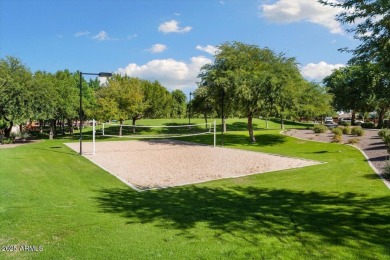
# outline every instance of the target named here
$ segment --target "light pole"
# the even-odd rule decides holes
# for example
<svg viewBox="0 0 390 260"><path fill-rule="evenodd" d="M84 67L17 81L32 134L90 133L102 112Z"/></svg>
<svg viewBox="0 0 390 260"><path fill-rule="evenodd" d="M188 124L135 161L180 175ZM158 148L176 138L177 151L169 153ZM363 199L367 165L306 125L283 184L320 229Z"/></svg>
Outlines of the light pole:
<svg viewBox="0 0 390 260"><path fill-rule="evenodd" d="M192 92L190 92L189 95L190 96L189 103L188 113L189 119L189 126L191 123L190 124L191 114L191 100Z"/></svg>
<svg viewBox="0 0 390 260"><path fill-rule="evenodd" d="M224 132L225 128L224 130L225 123L224 125L225 121L224 108L224 100L225 92L223 88L222 89L222 106L221 111L222 109L221 113L222 121L222 128L221 135L222 133L221 140L221 144L223 147L224 141Z"/></svg>
<svg viewBox="0 0 390 260"><path fill-rule="evenodd" d="M82 75L93 75L101 77L111 77L112 75L112 73L103 72L97 73L84 73L80 71L79 74L79 80L80 96L79 115L79 119L80 123L79 127L80 131L80 147L79 154L82 155L82 130L83 126L82 113Z"/></svg>

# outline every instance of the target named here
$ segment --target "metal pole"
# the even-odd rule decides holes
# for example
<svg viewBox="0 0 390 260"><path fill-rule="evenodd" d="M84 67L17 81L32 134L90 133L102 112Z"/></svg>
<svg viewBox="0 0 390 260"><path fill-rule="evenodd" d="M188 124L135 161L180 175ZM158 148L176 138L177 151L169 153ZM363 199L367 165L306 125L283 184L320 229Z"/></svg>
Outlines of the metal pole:
<svg viewBox="0 0 390 260"><path fill-rule="evenodd" d="M188 111L189 119L189 126L191 123L190 124L191 114L191 98L192 94L190 91L189 95L190 95L189 107Z"/></svg>
<svg viewBox="0 0 390 260"><path fill-rule="evenodd" d="M79 113L79 121L80 139L80 147L79 154L82 155L82 72L80 72L79 75L79 80L80 96Z"/></svg>
<svg viewBox="0 0 390 260"><path fill-rule="evenodd" d="M214 120L214 147L216 147L216 120Z"/></svg>
<svg viewBox="0 0 390 260"><path fill-rule="evenodd" d="M95 119L93 119L93 155L95 155L96 148L95 141L95 135L96 131L94 130L96 130L95 123Z"/></svg>
<svg viewBox="0 0 390 260"><path fill-rule="evenodd" d="M224 144L224 89L222 89L222 130L221 143L222 147Z"/></svg>

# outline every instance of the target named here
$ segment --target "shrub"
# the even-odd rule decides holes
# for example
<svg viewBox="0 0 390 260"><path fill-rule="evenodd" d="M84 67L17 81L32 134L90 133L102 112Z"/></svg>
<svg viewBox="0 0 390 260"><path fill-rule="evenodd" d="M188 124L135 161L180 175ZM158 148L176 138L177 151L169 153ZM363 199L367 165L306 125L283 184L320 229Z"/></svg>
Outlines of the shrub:
<svg viewBox="0 0 390 260"><path fill-rule="evenodd" d="M354 127L353 129L352 127L351 134L359 136L363 136L365 132L364 131L362 128L358 127Z"/></svg>
<svg viewBox="0 0 390 260"><path fill-rule="evenodd" d="M387 135L390 135L390 129L380 129L382 130L378 131L378 135L382 138Z"/></svg>
<svg viewBox="0 0 390 260"><path fill-rule="evenodd" d="M342 129L343 134L347 134L347 135L351 134L351 127L347 125L347 126Z"/></svg>
<svg viewBox="0 0 390 260"><path fill-rule="evenodd" d="M382 174L385 179L390 180L390 161L388 160L387 160Z"/></svg>
<svg viewBox="0 0 390 260"><path fill-rule="evenodd" d="M23 140L25 140L31 136L28 132L21 132L20 134L20 138Z"/></svg>
<svg viewBox="0 0 390 260"><path fill-rule="evenodd" d="M10 139L15 140L16 136L17 138L17 133L13 132L11 132L10 135Z"/></svg>
<svg viewBox="0 0 390 260"><path fill-rule="evenodd" d="M2 140L2 144L12 144L13 143L13 139L11 138L5 138Z"/></svg>
<svg viewBox="0 0 390 260"><path fill-rule="evenodd" d="M357 144L360 140L357 138L352 138L348 140L348 143L351 144Z"/></svg>
<svg viewBox="0 0 390 260"><path fill-rule="evenodd" d="M340 143L344 140L343 139L342 135L334 135L333 139L332 137L332 142L335 143Z"/></svg>
<svg viewBox="0 0 390 260"><path fill-rule="evenodd" d="M337 135L341 136L343 133L342 129L339 127L335 128L334 128L332 132L336 135Z"/></svg>
<svg viewBox="0 0 390 260"><path fill-rule="evenodd" d="M390 129L381 129L378 133L378 134L381 138L387 147L388 148L388 152L390 155Z"/></svg>
<svg viewBox="0 0 390 260"><path fill-rule="evenodd" d="M340 124L344 126L349 126L352 124L350 122L342 121L340 121Z"/></svg>
<svg viewBox="0 0 390 260"><path fill-rule="evenodd" d="M318 124L313 127L313 131L316 133L324 133L328 130L327 126L320 124Z"/></svg>
<svg viewBox="0 0 390 260"><path fill-rule="evenodd" d="M363 128L375 128L375 126L373 122L364 122L366 123L362 123L361 126Z"/></svg>

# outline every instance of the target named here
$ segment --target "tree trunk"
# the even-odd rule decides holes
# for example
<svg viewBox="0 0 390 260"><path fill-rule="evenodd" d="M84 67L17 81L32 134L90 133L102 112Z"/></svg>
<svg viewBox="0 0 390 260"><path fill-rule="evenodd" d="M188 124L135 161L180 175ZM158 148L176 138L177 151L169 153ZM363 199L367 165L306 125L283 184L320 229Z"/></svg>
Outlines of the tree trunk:
<svg viewBox="0 0 390 260"><path fill-rule="evenodd" d="M120 125L119 132L119 136L122 136L122 129L123 121L124 120L120 119Z"/></svg>
<svg viewBox="0 0 390 260"><path fill-rule="evenodd" d="M388 109L389 108L381 108L379 112L378 119L378 123L377 127L380 128L382 128L384 123L384 118L386 113Z"/></svg>
<svg viewBox="0 0 390 260"><path fill-rule="evenodd" d="M281 117L281 129L285 130L284 129L284 120L282 115Z"/></svg>
<svg viewBox="0 0 390 260"><path fill-rule="evenodd" d="M132 117L132 125L133 125L132 129L132 133L135 134L136 132L135 126L137 118L138 117Z"/></svg>
<svg viewBox="0 0 390 260"><path fill-rule="evenodd" d="M73 121L72 119L67 119L68 126L70 129L69 128L70 135L73 135L74 130Z"/></svg>
<svg viewBox="0 0 390 260"><path fill-rule="evenodd" d="M222 132L225 133L227 132L226 122L226 118L224 117L223 116L222 123Z"/></svg>
<svg viewBox="0 0 390 260"><path fill-rule="evenodd" d="M355 125L356 115L356 111L354 110L352 110L351 125Z"/></svg>
<svg viewBox="0 0 390 260"><path fill-rule="evenodd" d="M254 134L253 127L253 117L252 113L249 113L248 118L248 129L250 140L251 143L255 143L256 141Z"/></svg>
<svg viewBox="0 0 390 260"><path fill-rule="evenodd" d="M54 121L56 120L50 119L50 128L49 139L52 140L53 140L54 136L54 126L55 122Z"/></svg>
<svg viewBox="0 0 390 260"><path fill-rule="evenodd" d="M11 131L13 126L13 121L9 121L10 123L10 124L9 128L5 128L4 133L4 137L9 138L10 136Z"/></svg>
<svg viewBox="0 0 390 260"><path fill-rule="evenodd" d="M39 120L40 134L43 134L44 121L41 119Z"/></svg>
<svg viewBox="0 0 390 260"><path fill-rule="evenodd" d="M268 118L265 119L266 123L266 128L267 130L269 126L268 123Z"/></svg>

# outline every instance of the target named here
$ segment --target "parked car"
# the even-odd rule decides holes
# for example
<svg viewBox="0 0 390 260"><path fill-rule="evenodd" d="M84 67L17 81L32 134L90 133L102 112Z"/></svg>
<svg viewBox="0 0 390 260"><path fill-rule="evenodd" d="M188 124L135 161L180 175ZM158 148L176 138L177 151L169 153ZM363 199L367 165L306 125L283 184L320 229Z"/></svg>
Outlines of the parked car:
<svg viewBox="0 0 390 260"><path fill-rule="evenodd" d="M339 124L342 125L351 125L351 119L347 118L342 118L340 119L339 120Z"/></svg>
<svg viewBox="0 0 390 260"><path fill-rule="evenodd" d="M338 126L338 124L337 124L332 120L326 120L324 124L329 128L333 128Z"/></svg>

